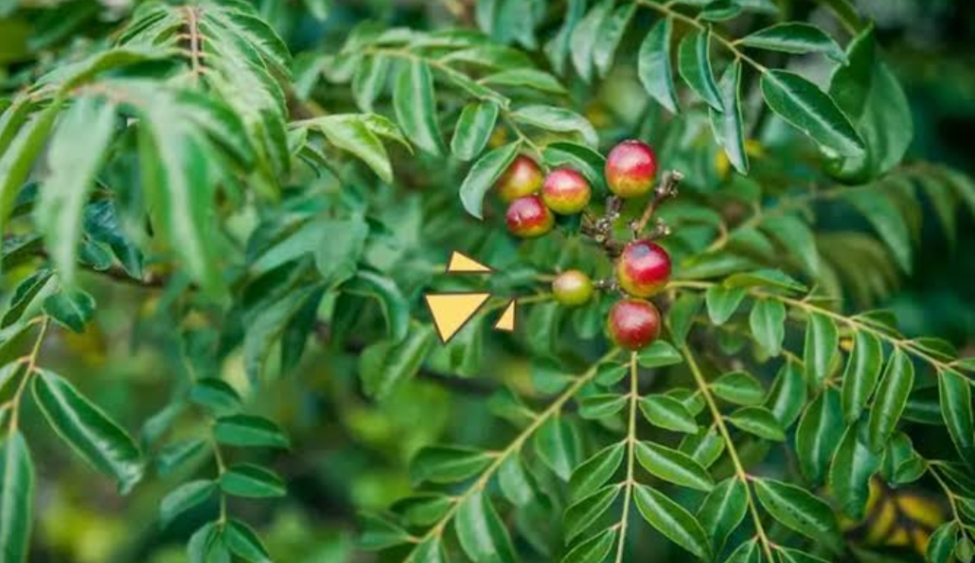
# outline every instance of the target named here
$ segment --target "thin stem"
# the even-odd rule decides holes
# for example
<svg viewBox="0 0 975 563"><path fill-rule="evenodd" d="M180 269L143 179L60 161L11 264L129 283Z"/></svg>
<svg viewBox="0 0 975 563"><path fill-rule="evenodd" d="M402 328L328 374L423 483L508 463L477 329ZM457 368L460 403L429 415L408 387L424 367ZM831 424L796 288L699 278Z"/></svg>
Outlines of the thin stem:
<svg viewBox="0 0 975 563"><path fill-rule="evenodd" d="M637 354L633 352L630 357L630 377L629 410L627 441L627 462L626 479L624 483L623 502L620 524L619 537L615 562L621 563L623 559L633 488L635 484L635 455L636 435L637 407L639 395L638 390L638 377Z"/></svg>
<svg viewBox="0 0 975 563"><path fill-rule="evenodd" d="M952 512L953 518L963 530L965 527L957 507L957 498L953 491L948 486L940 475L936 472L936 465L930 462L926 462L927 471L938 483L949 500L949 504Z"/></svg>
<svg viewBox="0 0 975 563"><path fill-rule="evenodd" d="M614 349L599 360L589 369L582 374L520 433L514 439L505 449L498 452L492 463L485 469L477 480L461 494L455 497L453 505L429 531L421 537L417 539L417 543L422 543L432 538L439 537L455 515L461 505L474 494L484 490L493 476L508 458L521 450L526 441L546 422L560 412L565 404L570 400L587 384L594 379L599 365L613 358L618 354L618 350ZM405 561L412 561L413 553Z"/></svg>
<svg viewBox="0 0 975 563"><path fill-rule="evenodd" d="M673 19L681 21L699 30L708 30L708 26L691 17L674 10L667 5L659 4L650 0L634 0L638 5L646 7ZM738 58L746 62L763 74L769 70L766 67L747 55L732 41L719 34L712 31L710 36Z"/></svg>
<svg viewBox="0 0 975 563"><path fill-rule="evenodd" d="M29 355L22 359L26 364L26 371L18 387L10 401L11 417L8 433L13 435L18 429L21 400L29 382L36 371L36 362L39 355L41 345L47 333L49 325L49 317L45 316L40 322L41 326L40 330Z"/></svg>
<svg viewBox="0 0 975 563"><path fill-rule="evenodd" d="M777 300L795 309L801 310L808 315L814 313L826 316L846 326L855 331L869 332L878 338L887 342L894 347L923 360L934 367L940 372L953 370L950 363L939 360L921 349L908 338L898 338L853 318L816 305L804 300L800 300L754 288L747 288L748 293L755 297ZM682 288L704 290L719 284L714 282L675 280L668 283L668 288ZM969 384L975 386L975 382L970 378L966 378Z"/></svg>
<svg viewBox="0 0 975 563"><path fill-rule="evenodd" d="M684 346L682 351L701 394L708 406L715 424L724 441L737 478L742 482L745 488L747 505L756 529L757 536L768 561L774 561L772 550L772 545L762 524L760 515L749 485L749 476L745 470L716 401L710 390L708 384L688 347Z"/></svg>

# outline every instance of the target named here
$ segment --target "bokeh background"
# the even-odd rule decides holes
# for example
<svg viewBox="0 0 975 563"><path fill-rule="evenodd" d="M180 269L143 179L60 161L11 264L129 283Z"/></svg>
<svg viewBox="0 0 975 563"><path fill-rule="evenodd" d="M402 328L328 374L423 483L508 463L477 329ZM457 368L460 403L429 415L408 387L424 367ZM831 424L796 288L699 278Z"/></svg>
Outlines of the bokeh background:
<svg viewBox="0 0 975 563"><path fill-rule="evenodd" d="M488 412L485 400L500 380L516 385L527 378L527 364L503 342L486 345L489 369L473 378L448 378L431 371L379 407L361 394L354 354L337 354L324 335L310 345L296 372L271 382L250 400L289 431L293 446L290 452L266 453L265 461L288 481L289 496L270 502L233 502L233 511L258 526L277 560L291 563L371 561L354 547L358 511L384 508L409 491L407 462L416 449L445 435L458 442L480 442L500 425ZM185 560L185 537L213 512L213 506L202 506L164 530L158 525L157 503L165 492L197 471L209 470L209 459L173 475L145 480L129 497L118 497L111 483L77 460L30 411L25 415L38 471L37 517L31 561L39 563L173 563ZM907 161L923 159L975 173L975 4L970 0L858 0L855 5L875 21L889 61L909 96L916 133ZM181 343L172 339L165 303L174 297L163 287L147 290L101 276L87 276L82 283L99 301L98 319L81 336L58 331L44 343L43 363L66 375L135 433L166 404L174 382L187 367L176 360ZM975 355L975 224L968 213L960 213L957 239L947 239L930 209L926 208L912 276L897 276L862 305L892 308L907 335L938 335L953 342L968 355ZM283 1L257 0L258 5L296 54L296 74L313 104L348 103L347 87L331 87L318 70L320 57L338 48L351 28L366 19L424 28L447 26L470 19L466 0ZM10 93L26 80L23 69L58 52L103 36L133 7L125 0L55 2L0 0L0 87ZM629 80L625 62L588 109L589 117L605 130L622 130L630 99L613 99ZM821 5L807 1L779 1L796 19L807 17L847 39ZM404 235L438 241L436 221L420 226L410 223L409 209L401 210ZM215 370L247 390L240 358L233 355ZM827 217L838 228L862 228L861 219L839 213ZM9 293L19 273L5 272L0 291ZM417 189L425 178L404 176L403 189ZM430 250L446 256L446 246Z"/></svg>

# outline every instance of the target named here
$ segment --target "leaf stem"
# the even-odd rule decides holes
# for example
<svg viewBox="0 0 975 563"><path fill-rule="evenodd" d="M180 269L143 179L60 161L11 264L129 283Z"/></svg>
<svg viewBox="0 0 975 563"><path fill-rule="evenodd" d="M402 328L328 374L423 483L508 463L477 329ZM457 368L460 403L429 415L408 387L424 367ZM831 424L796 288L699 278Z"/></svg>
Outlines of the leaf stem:
<svg viewBox="0 0 975 563"><path fill-rule="evenodd" d="M499 451L493 461L481 474L476 481L463 492L455 497L453 505L429 531L417 540L417 545L421 544L433 538L441 536L446 527L453 518L463 503L473 495L485 489L492 477L509 457L520 451L528 439L549 419L561 412L564 405L570 400L587 384L594 379L599 365L611 359L617 355L619 350L615 348L601 358L582 374L520 433L513 440L507 447ZM406 559L407 563L414 562L415 548Z"/></svg>
<svg viewBox="0 0 975 563"><path fill-rule="evenodd" d="M12 434L18 430L20 409L22 396L26 389L28 384L36 370L36 363L40 350L41 345L48 331L50 319L47 315L40 320L41 327L30 353L19 361L26 362L26 368L25 373L18 387L10 401L11 418L8 430L8 434Z"/></svg>
<svg viewBox="0 0 975 563"><path fill-rule="evenodd" d="M775 561L772 551L772 545L763 526L759 512L751 491L748 474L745 470L716 401L694 357L685 344L681 349L700 392L705 400L708 406L715 424L724 441L735 471L737 479L741 480L745 487L746 501L756 530L757 536L768 561Z"/></svg>
<svg viewBox="0 0 975 563"><path fill-rule="evenodd" d="M630 360L630 382L628 428L627 437L627 460L626 479L624 483L623 502L619 527L619 537L615 563L622 563L623 559L633 488L635 484L635 457L637 406L639 397L638 384L638 374L637 353L631 353Z"/></svg>

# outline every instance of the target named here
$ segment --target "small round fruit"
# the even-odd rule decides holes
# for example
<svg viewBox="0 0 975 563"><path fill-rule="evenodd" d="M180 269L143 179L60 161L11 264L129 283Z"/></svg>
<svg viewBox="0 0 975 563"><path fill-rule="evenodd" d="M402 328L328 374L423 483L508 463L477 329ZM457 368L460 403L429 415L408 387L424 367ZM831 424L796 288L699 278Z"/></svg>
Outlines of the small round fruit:
<svg viewBox="0 0 975 563"><path fill-rule="evenodd" d="M542 186L544 179L542 170L534 160L524 155L518 155L496 182L495 187L500 197L504 202L509 203L519 198L536 193Z"/></svg>
<svg viewBox="0 0 975 563"><path fill-rule="evenodd" d="M554 225L554 217L550 210L544 204L540 196L530 195L515 200L509 205L506 215L506 220L509 231L514 235L524 238L533 238L541 236L551 231Z"/></svg>
<svg viewBox="0 0 975 563"><path fill-rule="evenodd" d="M667 252L660 246L649 240L638 240L629 243L625 246L616 264L617 276L620 286L626 293L638 297L649 297L659 292L666 284L671 274L671 261Z"/></svg>
<svg viewBox="0 0 975 563"><path fill-rule="evenodd" d="M610 309L607 320L607 330L612 341L621 348L632 351L638 350L650 344L659 337L661 329L661 319L657 308L650 302L640 299L625 299L618 302Z"/></svg>
<svg viewBox="0 0 975 563"><path fill-rule="evenodd" d="M588 181L581 173L569 168L559 168L552 171L545 179L542 188L542 197L545 204L556 213L563 215L570 215L579 213L588 205L592 191Z"/></svg>
<svg viewBox="0 0 975 563"><path fill-rule="evenodd" d="M554 297L557 302L567 306L578 306L583 304L590 300L594 291L594 287L591 278L584 273L578 270L568 270L558 275L553 282L552 286Z"/></svg>
<svg viewBox="0 0 975 563"><path fill-rule="evenodd" d="M605 174L609 189L618 196L625 199L645 195L652 189L657 169L657 161L656 154L650 146L638 140L628 140L620 143L613 148L606 159Z"/></svg>

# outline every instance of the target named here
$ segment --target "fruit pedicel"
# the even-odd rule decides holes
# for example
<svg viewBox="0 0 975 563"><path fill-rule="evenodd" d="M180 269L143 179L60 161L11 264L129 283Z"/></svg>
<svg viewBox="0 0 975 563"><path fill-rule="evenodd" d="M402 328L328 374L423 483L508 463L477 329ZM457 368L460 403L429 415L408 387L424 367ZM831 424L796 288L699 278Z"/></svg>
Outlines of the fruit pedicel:
<svg viewBox="0 0 975 563"><path fill-rule="evenodd" d="M616 345L632 352L653 343L661 333L661 318L657 307L648 299L665 289L671 273L670 254L655 240L670 233L667 227L658 220L649 234L644 232L658 205L664 200L675 195L681 175L674 171L667 172L657 181L658 162L653 147L639 140L626 140L615 146L607 155L604 173L607 187L612 194L607 200L605 214L599 217L591 214L592 185L583 173L564 165L545 172L536 161L525 155L518 155L495 183L495 192L508 206L506 217L508 229L513 235L523 238L537 238L549 233L555 227L555 215L568 216L582 214L581 231L603 247L614 262L612 278L596 281L580 270L572 269L559 273L552 281L553 298L559 303L569 307L578 307L588 302L597 290L620 292L622 298L610 308L606 322L606 333ZM642 216L628 225L632 240L625 244L614 237L624 201L650 196Z"/></svg>

